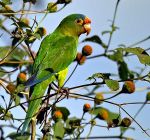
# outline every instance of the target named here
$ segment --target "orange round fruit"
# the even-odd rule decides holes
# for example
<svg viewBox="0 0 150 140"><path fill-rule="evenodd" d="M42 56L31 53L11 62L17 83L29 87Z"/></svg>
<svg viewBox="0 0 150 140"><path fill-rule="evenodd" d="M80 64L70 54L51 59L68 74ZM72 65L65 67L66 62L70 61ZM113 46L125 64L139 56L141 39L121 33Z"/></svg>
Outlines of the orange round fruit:
<svg viewBox="0 0 150 140"><path fill-rule="evenodd" d="M125 81L124 86L123 84L122 92L127 93L131 93L135 92L135 85L133 81Z"/></svg>
<svg viewBox="0 0 150 140"><path fill-rule="evenodd" d="M127 118L123 118L121 122L121 126L125 127L129 127L131 124L131 120L130 119L126 117Z"/></svg>
<svg viewBox="0 0 150 140"><path fill-rule="evenodd" d="M62 119L63 115L61 111L57 110L58 111L55 111L53 115L53 119L56 121L60 119Z"/></svg>
<svg viewBox="0 0 150 140"><path fill-rule="evenodd" d="M25 73L21 72L21 74L20 72L17 78L20 83L21 81L21 83L26 81L27 79L27 77Z"/></svg>
<svg viewBox="0 0 150 140"><path fill-rule="evenodd" d="M97 116L99 119L103 120L107 120L108 118L108 111L105 109L101 109Z"/></svg>
<svg viewBox="0 0 150 140"><path fill-rule="evenodd" d="M82 49L82 54L86 56L88 56L92 54L93 50L91 46L89 45L85 45Z"/></svg>
<svg viewBox="0 0 150 140"><path fill-rule="evenodd" d="M87 103L85 105L84 103L83 110L84 112L88 112L91 108L91 105Z"/></svg>
<svg viewBox="0 0 150 140"><path fill-rule="evenodd" d="M86 56L82 56L79 62L80 65L84 64L86 60Z"/></svg>
<svg viewBox="0 0 150 140"><path fill-rule="evenodd" d="M78 52L76 58L76 62L77 60L78 64L82 65L86 60L86 56L82 55L82 53Z"/></svg>

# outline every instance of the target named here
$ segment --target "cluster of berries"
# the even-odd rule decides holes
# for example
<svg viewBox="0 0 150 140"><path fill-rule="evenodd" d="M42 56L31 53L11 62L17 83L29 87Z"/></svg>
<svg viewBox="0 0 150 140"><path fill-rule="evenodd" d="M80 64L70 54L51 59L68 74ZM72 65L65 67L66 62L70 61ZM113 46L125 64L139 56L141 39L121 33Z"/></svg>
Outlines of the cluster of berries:
<svg viewBox="0 0 150 140"><path fill-rule="evenodd" d="M91 46L89 45L85 45L82 49L82 53L78 52L76 57L76 61L77 61L79 65L81 65L86 61L86 57L92 54L93 50Z"/></svg>

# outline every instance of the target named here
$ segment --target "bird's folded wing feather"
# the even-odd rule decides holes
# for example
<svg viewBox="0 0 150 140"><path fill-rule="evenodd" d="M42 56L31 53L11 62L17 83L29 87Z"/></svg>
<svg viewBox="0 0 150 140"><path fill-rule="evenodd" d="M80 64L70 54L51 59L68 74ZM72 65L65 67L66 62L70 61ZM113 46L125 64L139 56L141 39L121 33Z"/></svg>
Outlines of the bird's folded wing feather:
<svg viewBox="0 0 150 140"><path fill-rule="evenodd" d="M28 86L32 86L41 82L47 79L58 72L65 69L75 58L76 54L76 46L77 42L73 37L67 36L61 36L59 37L55 35L49 35L42 41L41 46L38 53L33 66L33 74L28 80L25 85ZM55 37L57 38L54 38Z"/></svg>

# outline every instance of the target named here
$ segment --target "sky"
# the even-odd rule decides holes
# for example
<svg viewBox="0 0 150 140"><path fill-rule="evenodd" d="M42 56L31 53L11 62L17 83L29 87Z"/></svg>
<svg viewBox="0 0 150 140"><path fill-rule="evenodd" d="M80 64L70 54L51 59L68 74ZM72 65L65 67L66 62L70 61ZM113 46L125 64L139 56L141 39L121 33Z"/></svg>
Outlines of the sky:
<svg viewBox="0 0 150 140"><path fill-rule="evenodd" d="M110 47L110 49L117 48L119 44L126 44L127 46L141 40L150 35L150 20L149 16L150 10L149 8L150 2L149 0L121 0L119 6L116 17L116 26L120 28L114 33ZM116 2L116 0L72 0L72 3L67 6L61 11L57 13L53 13L48 15L45 20L40 25L46 27L48 33L51 33L58 25L63 18L72 13L79 13L87 15L92 21L91 28L92 28L91 32L89 36L95 35L99 35L103 41L107 44L109 35L102 35L101 33L106 30L110 30L110 26L111 24L110 20L112 20ZM114 62L111 61L104 58L96 58L98 59L89 60L82 66L78 67L75 73L67 84L66 86L70 87L76 85L88 83L86 79L94 73L98 72L117 73L117 67ZM82 107L85 101L71 99L63 101L58 105L67 106L71 111L71 116L79 116L81 113ZM144 101L146 91L141 92L137 92L133 95L129 96L120 96L112 100L118 103L133 101ZM142 112L137 118L138 123L140 123L142 127L146 129L149 128L150 124L149 118L150 116L148 112L149 106L150 105L146 105ZM136 131L130 130L126 133L126 136L130 136L138 140L145 139L143 140L148 140L148 138L134 122L132 126L136 127ZM100 135L108 135L119 134L117 129L112 129L108 130L103 128L95 128L91 135L97 136ZM130 57L125 61L129 64L129 68L138 70L136 66L143 66L138 61L137 57ZM98 44L91 43L93 50L93 55L103 53L103 49ZM133 106L126 106L125 109L133 116L140 106L136 106L132 105ZM46 1L39 3L39 7L33 7L33 9L38 10L45 8L48 2L52 2L52 0ZM117 108L109 104L105 104L101 105L108 108L112 111L118 111ZM149 48L150 40L139 45L138 47ZM36 41L32 48L37 51L40 45L41 39L40 41ZM139 88L144 86L150 86L145 82L137 82L136 85ZM100 89L97 92L108 91L110 90L105 86ZM83 43L79 45L78 50L81 51L82 47L87 43ZM41 14L36 16L38 21L44 16ZM71 72L75 65L76 64L71 64L69 71ZM28 18L32 21L35 15L29 15ZM80 41L86 37L86 35L82 35L80 38ZM1 42L5 45L4 38ZM127 116L124 112L122 115ZM150 70L147 68L146 72ZM16 2L19 0L13 0ZM86 91L82 91L83 93ZM15 112L17 114L19 113Z"/></svg>

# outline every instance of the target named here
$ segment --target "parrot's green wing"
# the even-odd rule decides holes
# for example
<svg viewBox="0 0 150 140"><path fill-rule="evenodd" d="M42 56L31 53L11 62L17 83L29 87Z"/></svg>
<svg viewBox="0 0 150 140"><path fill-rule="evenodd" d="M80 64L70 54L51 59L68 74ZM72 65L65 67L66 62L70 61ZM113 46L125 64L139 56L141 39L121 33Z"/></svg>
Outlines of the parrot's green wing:
<svg viewBox="0 0 150 140"><path fill-rule="evenodd" d="M53 75L55 75L55 74L69 66L70 63L75 59L76 55L76 47L78 42L77 38L75 38L68 36L63 36L56 33L57 34L52 35L54 34L48 36L42 41L41 46L34 63L33 68L33 76L28 80L26 84L27 86L31 86L41 82L47 79Z"/></svg>
<svg viewBox="0 0 150 140"><path fill-rule="evenodd" d="M53 75L53 73L56 73L63 70L69 66L70 64L75 58L77 51L77 47L78 39L73 37L68 36L64 36L57 34L53 34L48 36L42 41L42 42L33 67L33 72L36 72L36 76L35 77L31 79L32 81L29 79L30 83L34 82L37 85L34 85L32 92L31 99L31 103L30 101L29 105L25 121L23 125L22 133L24 132L33 116L35 116L37 113L39 109L40 105L42 99L41 98L49 84L55 79ZM35 81L39 81L42 83L36 83L37 82ZM46 80L45 78L46 76Z"/></svg>

